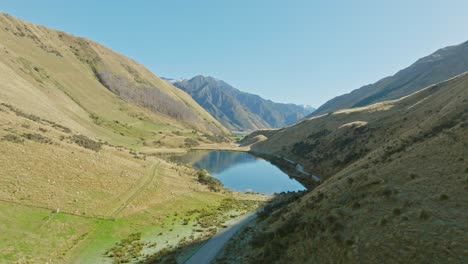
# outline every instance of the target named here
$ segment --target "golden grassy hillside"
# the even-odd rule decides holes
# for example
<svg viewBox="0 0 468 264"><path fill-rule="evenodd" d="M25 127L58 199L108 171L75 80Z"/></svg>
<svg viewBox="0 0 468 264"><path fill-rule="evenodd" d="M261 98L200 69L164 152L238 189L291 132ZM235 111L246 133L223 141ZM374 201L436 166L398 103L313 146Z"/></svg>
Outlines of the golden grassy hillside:
<svg viewBox="0 0 468 264"><path fill-rule="evenodd" d="M101 263L143 260L177 245L182 241L194 241L213 233L213 226L221 225L226 217L228 208L240 214L255 207L262 195L243 195L226 191L212 192L207 186L200 184L195 169L166 161L158 157L146 155L142 151L155 152L176 149L184 150L202 144L225 141L228 132L185 93L157 77L141 65L92 41L18 20L6 14L0 14L0 234L0 263ZM250 204L250 209L240 208L240 204ZM132 246L125 244L131 240Z"/></svg>
<svg viewBox="0 0 468 264"><path fill-rule="evenodd" d="M75 261L97 262L113 260L104 256L104 252L121 240L133 233L141 232L144 240L152 243L157 242L160 246L153 248L142 247L147 252L153 252L167 246L176 245L179 241L192 235L193 229L197 226L180 224L164 226L169 216L175 213L183 216L196 209L217 205L227 198L237 199L236 194L226 193L214 193L198 183L194 169L167 162L161 159L145 155L125 147L116 147L80 134L76 131L48 119L25 112L5 103L0 103L0 231L2 235L0 242L0 263L43 263L47 262L64 263ZM177 217L170 220L178 221Z"/></svg>
<svg viewBox="0 0 468 264"><path fill-rule="evenodd" d="M250 242L243 242L246 246L240 250L232 243L219 262L233 262L235 252L247 252L236 260L255 263L468 263L468 252L466 246L468 242L468 162L468 74L463 74L455 78L429 87L402 99L380 103L363 108L337 111L331 114L306 120L294 126L266 133L268 139L253 146L254 151L285 157L296 160L326 181L294 203L280 208L268 208L262 216L264 220L254 229L247 230L241 237L250 238Z"/></svg>
<svg viewBox="0 0 468 264"><path fill-rule="evenodd" d="M40 116L66 126L85 135L94 136L110 142L130 146L141 146L146 138L154 138L158 141L157 132L176 131L184 133L196 130L209 135L222 135L228 132L222 126L185 93L160 79L140 64L105 47L92 41L18 20L6 14L0 14L0 78L1 82L0 101L14 106L26 112Z"/></svg>
<svg viewBox="0 0 468 264"><path fill-rule="evenodd" d="M8 104L2 103L0 109L0 231L0 263L89 263L117 261L131 258L132 254L143 260L148 256L169 247L175 246L182 241L193 241L212 233L212 227L207 225L200 227L198 210L205 210L209 216L219 218L213 225L221 224L227 212L222 209L238 206L235 201L246 201L254 207L258 200L267 198L259 195L243 195L224 191L214 192L200 184L194 169L140 153L125 147L117 147L93 139L55 122L20 110ZM106 251L131 236L138 233L138 250L119 248L120 255L106 256ZM226 207L226 201L233 205ZM243 208L236 213L244 213Z"/></svg>

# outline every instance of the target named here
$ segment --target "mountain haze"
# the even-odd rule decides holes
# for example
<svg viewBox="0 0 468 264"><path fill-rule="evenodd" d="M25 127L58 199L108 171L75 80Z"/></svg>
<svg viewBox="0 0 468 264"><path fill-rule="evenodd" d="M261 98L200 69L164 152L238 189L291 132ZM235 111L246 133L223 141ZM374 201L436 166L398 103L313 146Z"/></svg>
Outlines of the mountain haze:
<svg viewBox="0 0 468 264"><path fill-rule="evenodd" d="M292 124L310 113L312 109L302 106L291 104L276 103L269 100L264 99L257 95L243 92L222 81L211 77L197 76L191 79L173 82L174 86L178 87L189 94L203 107L221 123L230 130L235 131L250 131L267 128L277 128Z"/></svg>
<svg viewBox="0 0 468 264"><path fill-rule="evenodd" d="M367 85L355 90L350 93L335 97L318 108L312 115L318 115L340 109L365 106L382 101L396 99L408 95L425 87L456 76L468 70L468 41L461 44L440 49L428 56L420 59L410 66L396 73L395 75L384 78L373 84Z"/></svg>

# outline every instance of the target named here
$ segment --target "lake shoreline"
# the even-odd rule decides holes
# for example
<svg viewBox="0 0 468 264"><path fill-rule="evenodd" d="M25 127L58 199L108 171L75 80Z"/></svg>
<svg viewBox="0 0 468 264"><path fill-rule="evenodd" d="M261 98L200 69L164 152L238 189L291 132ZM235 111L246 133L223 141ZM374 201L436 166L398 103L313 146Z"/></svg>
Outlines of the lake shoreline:
<svg viewBox="0 0 468 264"><path fill-rule="evenodd" d="M301 191L309 188L307 187L286 169L278 166L278 163L247 151L235 151L223 149L211 150L200 150L196 149L183 154L168 155L168 159L174 162L191 166L198 169L204 169L215 178L219 179L223 184L226 189L238 192L249 192L260 193L270 195L277 193L292 191Z"/></svg>

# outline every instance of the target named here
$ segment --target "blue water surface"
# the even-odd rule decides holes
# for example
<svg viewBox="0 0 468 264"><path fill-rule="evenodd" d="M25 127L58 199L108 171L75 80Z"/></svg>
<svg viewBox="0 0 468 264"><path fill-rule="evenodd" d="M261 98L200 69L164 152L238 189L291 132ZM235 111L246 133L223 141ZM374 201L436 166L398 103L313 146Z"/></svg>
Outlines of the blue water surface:
<svg viewBox="0 0 468 264"><path fill-rule="evenodd" d="M176 161L189 164L197 168L207 170L213 176L217 178L223 183L226 188L236 191L245 192L249 191L254 192L269 194L291 191L297 191L305 189L299 182L291 178L277 167L266 160L256 157L251 154L243 152L225 151L191 151L185 155L173 157Z"/></svg>

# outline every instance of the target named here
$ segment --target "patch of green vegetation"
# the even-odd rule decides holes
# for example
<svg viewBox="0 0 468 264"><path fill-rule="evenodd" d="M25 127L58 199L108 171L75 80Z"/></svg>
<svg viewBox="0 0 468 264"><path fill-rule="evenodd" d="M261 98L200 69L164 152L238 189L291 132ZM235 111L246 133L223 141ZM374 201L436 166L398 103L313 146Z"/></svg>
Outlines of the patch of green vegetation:
<svg viewBox="0 0 468 264"><path fill-rule="evenodd" d="M49 144L53 142L49 139L50 138L45 137L40 134L36 133L24 133L26 134L22 134L22 137L29 140L39 143L45 144Z"/></svg>
<svg viewBox="0 0 468 264"><path fill-rule="evenodd" d="M207 185L206 186L212 191L218 192L220 191L224 188L222 182L217 179L209 175L207 171L205 170L200 170L197 172L198 180L201 184Z"/></svg>
<svg viewBox="0 0 468 264"><path fill-rule="evenodd" d="M14 143L23 143L24 141L25 140L20 137L14 134L6 134L8 135L3 136L2 140Z"/></svg>
<svg viewBox="0 0 468 264"><path fill-rule="evenodd" d="M155 136L156 131L170 130L170 126L167 126L159 124L146 120L142 117L134 113L128 113L133 118L138 118L138 121L130 125L121 121L117 120L107 120L99 116L95 113L90 113L89 116L95 124L99 126L110 130L115 134L126 137L136 139L136 142L143 142L145 138ZM133 143L134 146L137 143ZM127 147L131 147L129 144Z"/></svg>
<svg viewBox="0 0 468 264"><path fill-rule="evenodd" d="M42 68L36 65L35 65L30 61L22 57L18 57L18 61L23 67L20 68L23 72L27 74L32 76L38 83L44 83L45 80L50 78L46 71Z"/></svg>
<svg viewBox="0 0 468 264"><path fill-rule="evenodd" d="M269 203L263 207L261 211L257 213L259 221L262 221L273 214L273 212L282 208L286 208L288 204L289 204L300 199L304 194L304 192L294 192L292 193L286 193L278 195L274 202ZM319 195L319 197L323 197L323 193L322 195Z"/></svg>
<svg viewBox="0 0 468 264"><path fill-rule="evenodd" d="M0 231L2 239L0 239L0 263L43 263L50 262L50 259L57 259L62 258L65 248L61 247L65 244L73 244L77 242L81 236L90 230L96 224L95 220L62 213L54 213L50 211L52 210L33 207L12 203L0 201Z"/></svg>
<svg viewBox="0 0 468 264"><path fill-rule="evenodd" d="M188 211L184 218L182 218L182 224L188 223L193 219L200 228L193 229L198 235L196 238L193 234L188 237L183 237L179 242L177 246L167 246L163 248L155 253L149 255L142 263L179 263L181 254L197 247L216 233L218 227L222 227L225 222L231 218L236 217L248 211L252 211L259 207L262 203L262 202L250 200L240 200L229 198L225 198L217 205L209 206L199 209ZM174 218L180 217L184 216L180 214L174 214Z"/></svg>
<svg viewBox="0 0 468 264"><path fill-rule="evenodd" d="M139 73L134 68L129 65L121 63L121 66L125 68L132 76L135 82L142 84L151 85L151 83L141 77Z"/></svg>
<svg viewBox="0 0 468 264"><path fill-rule="evenodd" d="M102 125L102 123L103 123L101 118L96 114L94 113L90 113L89 116L92 119L93 123L94 123L98 125Z"/></svg>
<svg viewBox="0 0 468 264"><path fill-rule="evenodd" d="M222 143L229 142L229 140L225 137L222 135L211 135L205 134L204 137L210 141L214 143Z"/></svg>
<svg viewBox="0 0 468 264"><path fill-rule="evenodd" d="M1 105L6 107L12 111L18 116L28 119L35 122L40 122L42 119L39 117L31 114L27 114L16 108L8 104L2 103L1 104Z"/></svg>
<svg viewBox="0 0 468 264"><path fill-rule="evenodd" d="M83 135L73 135L71 138L72 141L82 147L96 151L96 152L100 150L102 146L102 143L98 142L95 141Z"/></svg>
<svg viewBox="0 0 468 264"><path fill-rule="evenodd" d="M227 198L222 200L218 206L212 206L208 207L198 210L193 210L188 213L191 214L196 214L195 220L200 227L204 228L220 227L222 224L230 218L229 212L237 212L239 215L246 212L252 211L259 207L262 203L258 201L252 200L240 200L229 198Z"/></svg>
<svg viewBox="0 0 468 264"><path fill-rule="evenodd" d="M238 135L234 135L230 138L235 142L238 142L246 138L246 136Z"/></svg>
<svg viewBox="0 0 468 264"><path fill-rule="evenodd" d="M195 147L199 145L200 145L198 141L192 138L186 138L184 144L185 142L185 146L189 148Z"/></svg>
<svg viewBox="0 0 468 264"><path fill-rule="evenodd" d="M9 110L13 112L18 116L28 119L37 123L48 125L61 130L66 133L71 133L70 129L66 127L49 120L44 119L39 117L32 114L28 114L16 108L11 105L3 103L0 103L0 105L1 105L8 108Z"/></svg>
<svg viewBox="0 0 468 264"><path fill-rule="evenodd" d="M122 240L113 247L106 252L105 255L112 258L114 263L127 263L133 260L137 260L141 256L141 252L145 244L141 242L141 232L131 234L126 238Z"/></svg>
<svg viewBox="0 0 468 264"><path fill-rule="evenodd" d="M202 193L194 193L189 196L177 197L169 203L161 204L155 207L149 208L143 212L129 215L122 218L118 218L114 221L110 220L100 220L95 231L92 232L86 240L83 247L76 252L72 259L79 263L96 263L113 261L105 256L105 252L119 243L135 232L141 232L141 240L144 244L143 254L155 253L154 241L157 243L157 250L174 246L185 237L190 237L194 226L188 225L183 225L182 218L186 218L186 213L195 208L200 209L216 205L221 199L219 193L207 192ZM191 215L189 220L195 219L195 215Z"/></svg>

